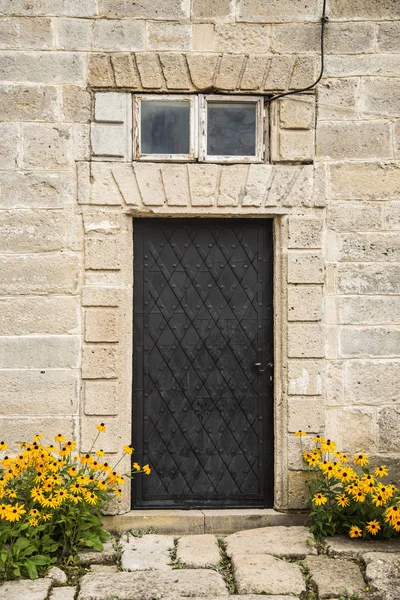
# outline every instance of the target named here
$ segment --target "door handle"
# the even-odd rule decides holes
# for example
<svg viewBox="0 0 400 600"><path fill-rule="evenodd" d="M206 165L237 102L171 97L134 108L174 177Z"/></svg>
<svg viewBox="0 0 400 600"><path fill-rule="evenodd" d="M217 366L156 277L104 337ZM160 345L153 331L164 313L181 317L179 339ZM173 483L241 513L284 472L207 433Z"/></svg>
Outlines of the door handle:
<svg viewBox="0 0 400 600"><path fill-rule="evenodd" d="M273 368L273 362L268 362L264 368L262 368L262 364L263 363L259 362L254 365L257 369L259 373L262 373L269 369Z"/></svg>

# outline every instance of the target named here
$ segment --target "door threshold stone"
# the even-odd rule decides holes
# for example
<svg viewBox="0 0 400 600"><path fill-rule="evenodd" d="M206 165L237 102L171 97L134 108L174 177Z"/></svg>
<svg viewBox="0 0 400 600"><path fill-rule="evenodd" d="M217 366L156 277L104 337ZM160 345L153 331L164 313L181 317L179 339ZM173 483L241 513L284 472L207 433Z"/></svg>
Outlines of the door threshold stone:
<svg viewBox="0 0 400 600"><path fill-rule="evenodd" d="M222 534L228 534L243 530L267 526L289 526L304 525L307 515L303 513L284 513L271 509L230 509L198 510L140 510L136 509L124 514L104 517L104 524L107 531L120 532L131 530L147 530L151 528L157 533L170 534L201 534L205 533Z"/></svg>

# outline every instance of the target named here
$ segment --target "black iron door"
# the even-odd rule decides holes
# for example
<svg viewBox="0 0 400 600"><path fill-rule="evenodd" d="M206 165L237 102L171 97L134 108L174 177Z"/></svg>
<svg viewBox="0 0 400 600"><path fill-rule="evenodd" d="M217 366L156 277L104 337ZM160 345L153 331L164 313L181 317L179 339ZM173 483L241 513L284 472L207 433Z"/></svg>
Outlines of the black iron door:
<svg viewBox="0 0 400 600"><path fill-rule="evenodd" d="M134 225L134 347L133 440L138 462L152 464L151 476L137 477L133 483L133 506L150 508L253 507L268 507L273 505L273 397L272 371L273 349L272 270L272 224L271 220L227 219L136 219Z"/></svg>

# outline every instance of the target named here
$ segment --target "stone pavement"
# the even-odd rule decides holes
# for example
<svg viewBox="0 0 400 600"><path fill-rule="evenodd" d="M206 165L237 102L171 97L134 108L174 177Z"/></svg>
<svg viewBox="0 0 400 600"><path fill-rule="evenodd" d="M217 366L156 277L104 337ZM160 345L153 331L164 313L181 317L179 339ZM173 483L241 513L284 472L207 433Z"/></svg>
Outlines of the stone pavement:
<svg viewBox="0 0 400 600"><path fill-rule="evenodd" d="M189 597L193 600L221 600L230 596L238 600L288 600L288 596L302 600L400 600L400 539L380 542L365 542L338 537L329 539L318 545L306 527L283 527L277 526L243 531L226 536L215 536L210 534L177 536L150 534L139 536L137 532L129 532L107 543L103 552L87 552L79 555L81 568L79 581L72 585L63 572L53 568L45 578L31 582L25 580L8 582L0 586L0 600L176 600Z"/></svg>

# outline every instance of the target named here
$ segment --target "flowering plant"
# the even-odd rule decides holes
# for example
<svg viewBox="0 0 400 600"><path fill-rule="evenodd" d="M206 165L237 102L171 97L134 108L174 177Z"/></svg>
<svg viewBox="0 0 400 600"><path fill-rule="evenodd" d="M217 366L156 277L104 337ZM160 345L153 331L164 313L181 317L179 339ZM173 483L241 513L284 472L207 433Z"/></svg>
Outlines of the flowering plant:
<svg viewBox="0 0 400 600"><path fill-rule="evenodd" d="M400 498L397 487L389 481L383 481L390 474L385 464L377 467L372 471L368 468L369 458L364 451L356 453L352 458L337 449L335 442L318 436L313 438L314 445L311 449L302 451L304 461L307 466L307 483L310 491L312 524L310 530L319 537L331 536L337 533L346 533L352 538L386 538L397 537L400 532ZM295 435L301 438L307 434L299 430Z"/></svg>
<svg viewBox="0 0 400 600"><path fill-rule="evenodd" d="M115 496L121 496L126 477L130 478L139 473L151 474L149 465L141 466L134 461L131 472L121 475L115 469L125 455L132 455L132 446L123 446L123 454L114 466L102 461L105 454L101 449L93 450L100 434L107 429L102 422L97 427L98 432L90 451L81 455L75 453L75 443L61 434L55 435L54 444L42 444L42 435L35 435L32 441L19 443L20 455L13 457L4 456L0 461L0 579L11 579L26 574L32 579L37 577L38 572L58 560L71 563L79 550L85 547L102 550L102 544L110 535L102 529L101 508ZM0 454L6 452L7 442L0 441Z"/></svg>

